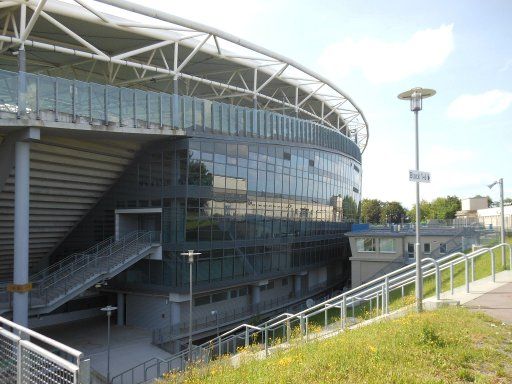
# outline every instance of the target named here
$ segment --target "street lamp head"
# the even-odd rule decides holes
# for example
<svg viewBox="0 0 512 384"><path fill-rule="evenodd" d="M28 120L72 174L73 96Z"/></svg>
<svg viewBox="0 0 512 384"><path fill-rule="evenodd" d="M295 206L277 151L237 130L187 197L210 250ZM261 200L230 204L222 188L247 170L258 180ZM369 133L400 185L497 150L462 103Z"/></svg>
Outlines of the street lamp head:
<svg viewBox="0 0 512 384"><path fill-rule="evenodd" d="M194 256L200 255L202 254L198 252L194 252L194 250L189 250L186 252L181 253L182 256L188 256L188 263L192 264L194 260Z"/></svg>
<svg viewBox="0 0 512 384"><path fill-rule="evenodd" d="M495 181L487 186L489 187L487 188L492 189L498 182L498 181Z"/></svg>
<svg viewBox="0 0 512 384"><path fill-rule="evenodd" d="M398 96L399 99L406 100L410 100L410 109L415 112L422 110L422 99L430 97L436 94L436 90L425 88L417 87L401 93Z"/></svg>
<svg viewBox="0 0 512 384"><path fill-rule="evenodd" d="M113 311L117 310L117 307L116 307L109 305L107 306L102 308L99 310L106 312L108 317L109 316L110 316Z"/></svg>

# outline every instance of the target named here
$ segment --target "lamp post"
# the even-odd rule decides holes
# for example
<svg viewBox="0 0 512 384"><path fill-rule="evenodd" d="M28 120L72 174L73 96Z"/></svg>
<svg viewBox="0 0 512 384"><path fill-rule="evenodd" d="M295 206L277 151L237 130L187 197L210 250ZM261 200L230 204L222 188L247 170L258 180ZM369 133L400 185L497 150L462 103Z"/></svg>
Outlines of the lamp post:
<svg viewBox="0 0 512 384"><path fill-rule="evenodd" d="M101 311L106 312L108 321L107 338L107 384L110 384L110 321L113 310L114 311L118 308L113 306L108 305L108 306L101 308Z"/></svg>
<svg viewBox="0 0 512 384"><path fill-rule="evenodd" d="M435 95L436 91L431 89L426 89L417 87L405 92L399 94L397 98L405 100L410 100L410 109L415 113L415 163L416 171L419 172L419 146L418 123L418 113L422 108L422 99ZM422 311L423 282L422 279L420 248L420 236L419 232L420 220L420 192L419 181L416 181L416 233L415 252L416 274L416 300L418 313Z"/></svg>
<svg viewBox="0 0 512 384"><path fill-rule="evenodd" d="M215 316L216 324L216 333L217 339L219 336L219 328L218 315L218 311L216 310L212 310L211 313L212 316Z"/></svg>
<svg viewBox="0 0 512 384"><path fill-rule="evenodd" d="M505 243L505 223L504 202L504 195L503 178L501 178L492 183L492 184L488 185L489 189L493 188L496 184L500 184L500 198L501 218L501 243ZM504 246L502 246L502 260L504 266L505 261L505 257Z"/></svg>
<svg viewBox="0 0 512 384"><path fill-rule="evenodd" d="M192 250L188 250L188 251L180 254L183 256L187 256L189 265L189 293L190 297L189 314L189 329L188 352L188 361L190 365L192 358L192 321L193 299L193 278L192 267L194 259L194 256L202 254L200 253L196 253Z"/></svg>

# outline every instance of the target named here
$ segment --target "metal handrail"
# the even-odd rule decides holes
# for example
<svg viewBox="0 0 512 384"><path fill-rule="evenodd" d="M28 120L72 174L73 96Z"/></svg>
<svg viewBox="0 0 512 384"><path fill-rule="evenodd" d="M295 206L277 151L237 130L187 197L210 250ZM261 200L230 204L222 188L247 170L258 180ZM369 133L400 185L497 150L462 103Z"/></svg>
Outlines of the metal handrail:
<svg viewBox="0 0 512 384"><path fill-rule="evenodd" d="M48 292L54 287L60 287L64 281L65 287L65 295L68 291L66 283L73 277L75 277L87 269L94 263L94 266L103 265L103 269L96 273L108 273L114 265L110 265L109 261L115 258L119 253L123 252L123 257L125 260L125 249L129 249L134 245L151 245L152 239L152 232L140 231L135 231L127 235L115 243L110 243L109 248L104 248L93 254L84 254L82 258L68 264L62 270L58 270L51 274L38 284L39 288L38 292L40 297L46 297L46 304L48 304ZM82 274L82 279L75 287L81 285L85 280L85 274ZM121 249L112 249L116 246L121 246ZM128 237L128 243L125 241ZM147 241L143 240L148 237Z"/></svg>
<svg viewBox="0 0 512 384"><path fill-rule="evenodd" d="M86 283L104 276L108 277L121 264L135 257L144 249L152 246L155 240L160 240L159 232L145 231L133 231L125 235L116 242L110 238L103 241L83 252L75 253L64 260L68 261L51 267L53 271L34 283L33 289L29 294L30 306L48 306L61 298L78 289ZM0 292L5 294L8 292Z"/></svg>
<svg viewBox="0 0 512 384"><path fill-rule="evenodd" d="M335 308L340 310L340 329L345 329L347 322L347 308L352 305L352 310L363 301L377 301L376 311L373 316L385 315L389 313L389 302L390 292L397 289L402 289L402 295L406 286L415 283L415 265L408 265L334 297L294 314L281 314L257 326L250 324L242 324L198 346L194 346L195 350L208 351L206 359L215 358L212 354L217 349L217 355L222 354L224 344L228 349L231 342L235 347L239 340L246 340L246 346L249 346L250 336L256 333L261 333L261 345L267 355L270 346L269 333L283 329L286 334L286 340L290 340L290 324L299 322L301 339L305 334L308 338L308 320L314 316L324 313L326 326L327 324L328 310ZM445 270L450 269L450 288L452 292L454 283L453 266L464 263L466 292L469 291L470 282L474 280L474 259L489 253L491 260L491 271L492 279L495 280L495 250L502 247L502 264L504 269L506 268L505 257L505 247L509 248L510 260L509 269L512 265L512 248L510 244L501 243L489 248L482 248L467 254L460 252L456 252L437 259L427 258L422 260L422 269L424 278L434 275L436 280L435 289L435 297L439 300L442 289L441 273ZM157 362L159 373L163 365L170 369L175 361L180 361L180 367L183 367L188 351L184 350L168 359ZM126 375L129 369L117 377L123 384L122 375ZM205 358L202 354L200 358Z"/></svg>

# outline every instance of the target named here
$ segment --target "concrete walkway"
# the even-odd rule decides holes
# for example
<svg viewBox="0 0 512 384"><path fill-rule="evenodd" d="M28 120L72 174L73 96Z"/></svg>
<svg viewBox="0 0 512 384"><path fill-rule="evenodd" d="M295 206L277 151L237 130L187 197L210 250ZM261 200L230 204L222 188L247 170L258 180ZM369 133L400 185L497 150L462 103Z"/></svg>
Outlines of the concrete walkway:
<svg viewBox="0 0 512 384"><path fill-rule="evenodd" d="M479 297L466 303L465 306L473 310L481 311L496 319L508 324L512 324L512 283L508 283L482 295Z"/></svg>
<svg viewBox="0 0 512 384"><path fill-rule="evenodd" d="M445 292L441 294L441 299L449 301L457 301L461 304L471 309L481 311L501 321L512 324L512 271L508 270L496 274L495 283L490 276L470 283L469 293L467 293L464 286L456 288L453 295L449 292ZM436 302L435 298L430 298L424 301L432 304Z"/></svg>
<svg viewBox="0 0 512 384"><path fill-rule="evenodd" d="M83 352L86 358L90 358L92 368L106 378L107 371L107 322L105 317L93 319L45 328L40 331L47 336L64 343ZM151 331L133 327L112 325L111 331L110 372L112 377L124 371L153 358L165 359L170 358L170 354L152 344Z"/></svg>

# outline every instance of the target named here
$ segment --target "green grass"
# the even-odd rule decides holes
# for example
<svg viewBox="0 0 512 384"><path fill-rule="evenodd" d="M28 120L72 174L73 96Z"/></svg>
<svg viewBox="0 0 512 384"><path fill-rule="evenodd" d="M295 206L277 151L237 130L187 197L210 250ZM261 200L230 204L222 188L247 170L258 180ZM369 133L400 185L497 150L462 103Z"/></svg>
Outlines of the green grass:
<svg viewBox="0 0 512 384"><path fill-rule="evenodd" d="M182 373L169 374L161 383L205 384L256 383L454 383L512 383L512 326L502 325L483 314L458 307L452 307L419 314L413 313L398 319L373 324L363 328L348 331L326 340L302 344L289 350L277 352L267 359L259 360L247 356L237 368L233 368L228 357L221 358L212 363L193 367Z"/></svg>

